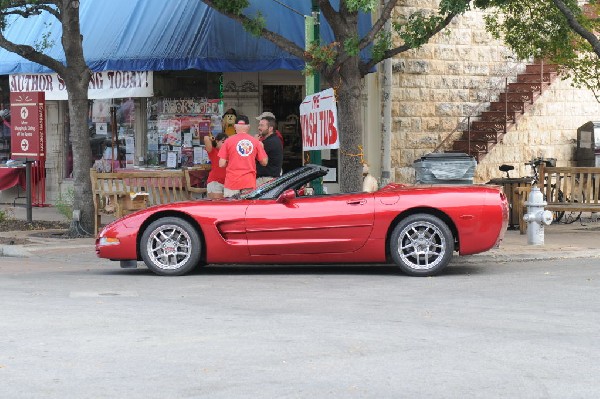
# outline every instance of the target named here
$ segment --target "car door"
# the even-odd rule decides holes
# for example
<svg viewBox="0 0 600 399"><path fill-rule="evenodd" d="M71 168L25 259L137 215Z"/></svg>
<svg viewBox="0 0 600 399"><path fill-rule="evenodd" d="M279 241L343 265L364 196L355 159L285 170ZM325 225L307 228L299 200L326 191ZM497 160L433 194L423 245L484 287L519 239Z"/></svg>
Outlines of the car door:
<svg viewBox="0 0 600 399"><path fill-rule="evenodd" d="M355 251L362 247L371 234L374 218L374 195L370 193L354 193L333 195L297 197L286 201L278 201L274 199L258 200L248 207L246 215L246 231L250 255L290 254L345 253Z"/></svg>

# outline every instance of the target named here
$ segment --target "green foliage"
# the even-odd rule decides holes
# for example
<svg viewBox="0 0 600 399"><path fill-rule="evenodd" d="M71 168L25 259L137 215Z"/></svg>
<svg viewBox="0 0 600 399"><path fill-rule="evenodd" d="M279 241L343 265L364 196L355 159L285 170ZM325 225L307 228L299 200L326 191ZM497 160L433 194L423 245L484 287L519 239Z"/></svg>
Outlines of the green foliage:
<svg viewBox="0 0 600 399"><path fill-rule="evenodd" d="M470 0L441 0L439 6L439 14L442 15L456 14L457 15L464 13L470 9Z"/></svg>
<svg viewBox="0 0 600 399"><path fill-rule="evenodd" d="M400 17L392 22L392 26L404 43L411 48L417 48L427 43L433 34L449 15L459 15L470 9L469 1L465 0L441 0L437 13L427 13L420 10L410 15L406 18Z"/></svg>
<svg viewBox="0 0 600 399"><path fill-rule="evenodd" d="M386 31L381 31L375 41L372 50L372 56L375 61L379 62L383 60L385 55L385 51L386 51L392 47L391 33Z"/></svg>
<svg viewBox="0 0 600 399"><path fill-rule="evenodd" d="M310 60L306 65L305 74L310 75L317 71L325 65L329 66L333 65L338 55L338 49L339 43L335 42L325 45L320 45L318 41L315 41L310 44L306 52Z"/></svg>
<svg viewBox="0 0 600 399"><path fill-rule="evenodd" d="M344 0L349 11L354 12L358 11L371 12L375 10L377 6L377 0Z"/></svg>
<svg viewBox="0 0 600 399"><path fill-rule="evenodd" d="M55 41L50 39L51 33L51 29L52 23L46 22L45 21L44 25L46 28L46 32L42 34L42 37L40 41L36 41L34 44L34 49L37 51L42 52L47 49L49 49L53 47L55 43Z"/></svg>
<svg viewBox="0 0 600 399"><path fill-rule="evenodd" d="M259 12L255 18L251 18L243 23L244 29L250 33L255 36L260 36L262 32L266 25L266 21L260 12Z"/></svg>
<svg viewBox="0 0 600 399"><path fill-rule="evenodd" d="M6 210L0 209L0 223L1 223L10 219L11 217L9 210Z"/></svg>
<svg viewBox="0 0 600 399"><path fill-rule="evenodd" d="M349 38L344 41L344 49L349 55L353 56L357 56L359 53L359 42L360 40L358 36L354 36L354 37Z"/></svg>
<svg viewBox="0 0 600 399"><path fill-rule="evenodd" d="M531 57L542 58L561 65L561 72L572 79L575 86L592 90L600 101L600 60L598 55L594 53L591 45L571 29L566 18L556 6L552 0L476 0L475 4L480 7L489 7L491 12L486 18L486 26L495 38L504 40L507 45L512 48L519 58L524 59ZM576 0L563 0L579 24L591 33L600 31L600 20L586 16ZM588 3L598 12L598 2L594 0Z"/></svg>
<svg viewBox="0 0 600 399"><path fill-rule="evenodd" d="M74 191L71 187L70 187L65 194L61 192L58 199L55 203L55 206L61 215L65 217L67 221L71 220L73 216Z"/></svg>
<svg viewBox="0 0 600 399"><path fill-rule="evenodd" d="M215 0L214 3L217 9L227 13L231 13L237 15L241 15L243 10L249 6L249 0Z"/></svg>
<svg viewBox="0 0 600 399"><path fill-rule="evenodd" d="M551 0L522 0L518 1L496 0L487 0L487 4L492 5L494 11L485 17L487 28L495 38L504 40L515 52L519 58L524 59L531 57L538 57L558 59L568 59L575 56L573 43L576 39L563 15L553 5Z"/></svg>
<svg viewBox="0 0 600 399"><path fill-rule="evenodd" d="M406 45L412 48L417 48L427 43L433 31L443 19L443 17L436 15L427 15L421 12L417 12L410 15L407 20L393 21L392 26Z"/></svg>

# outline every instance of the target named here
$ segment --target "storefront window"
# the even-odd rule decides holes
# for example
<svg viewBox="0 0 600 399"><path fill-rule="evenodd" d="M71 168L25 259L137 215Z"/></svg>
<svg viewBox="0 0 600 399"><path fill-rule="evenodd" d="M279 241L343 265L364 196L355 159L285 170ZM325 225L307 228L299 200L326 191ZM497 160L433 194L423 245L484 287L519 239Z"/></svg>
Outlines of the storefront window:
<svg viewBox="0 0 600 399"><path fill-rule="evenodd" d="M222 119L223 109L221 101L217 99L183 98L154 98L148 100L147 110L148 114L147 129L147 164L153 166L161 166L170 168L187 167L197 164L208 163L208 158L204 148L204 138L210 134L215 135L222 131Z"/></svg>
<svg viewBox="0 0 600 399"><path fill-rule="evenodd" d="M135 153L135 103L133 98L122 98L124 99L100 100L90 100L90 128L92 151L93 156L95 160L103 160L112 164L113 169L118 168L132 167L134 163ZM111 109L113 109L115 114L111 115Z"/></svg>
<svg viewBox="0 0 600 399"><path fill-rule="evenodd" d="M123 98L121 99L97 99L89 101L88 114L88 126L92 156L96 169L104 171L110 171L120 168L132 167L134 163L135 153L135 102L133 98ZM71 143L69 143L66 169L68 173L67 177L71 177L69 172L72 171L72 165L73 161ZM68 107L66 119L68 127ZM114 109L114 115L111 115L111 109Z"/></svg>

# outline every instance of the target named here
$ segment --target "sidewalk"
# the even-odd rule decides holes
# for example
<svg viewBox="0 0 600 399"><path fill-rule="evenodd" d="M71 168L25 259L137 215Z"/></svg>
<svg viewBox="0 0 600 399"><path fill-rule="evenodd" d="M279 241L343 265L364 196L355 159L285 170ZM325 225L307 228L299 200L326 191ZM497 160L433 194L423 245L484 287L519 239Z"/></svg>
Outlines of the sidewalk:
<svg viewBox="0 0 600 399"><path fill-rule="evenodd" d="M545 227L545 244L541 246L527 245L527 235L521 235L518 230L510 230L506 232L504 239L499 248L484 253L457 259L468 262L499 261L497 262L543 260L571 258L600 258L600 217L583 213L583 222L577 221L570 225L560 224L555 224ZM36 231L19 231L15 232L0 232L0 237L19 238L27 238L31 243L20 245L12 245L0 244L0 256L43 256L44 251L69 250L76 250L83 247L90 247L94 245L95 240L91 238L72 239L35 237ZM32 212L32 221L66 221L55 207L33 207ZM0 204L0 210L8 210L10 217L27 220L26 208L22 206L13 207L9 205ZM102 218L102 223L107 223L115 218L110 215Z"/></svg>

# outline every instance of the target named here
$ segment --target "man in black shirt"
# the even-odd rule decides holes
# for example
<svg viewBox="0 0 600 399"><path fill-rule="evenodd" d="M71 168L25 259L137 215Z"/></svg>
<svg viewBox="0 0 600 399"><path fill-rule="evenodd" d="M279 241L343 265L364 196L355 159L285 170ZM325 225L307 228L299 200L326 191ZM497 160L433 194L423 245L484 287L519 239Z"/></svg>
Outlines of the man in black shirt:
<svg viewBox="0 0 600 399"><path fill-rule="evenodd" d="M263 166L257 163L257 187L271 180L280 176L282 171L283 153L283 148L280 139L275 135L276 125L276 121L273 117L265 116L260 120L258 125L259 137L268 156L268 162L266 166Z"/></svg>

